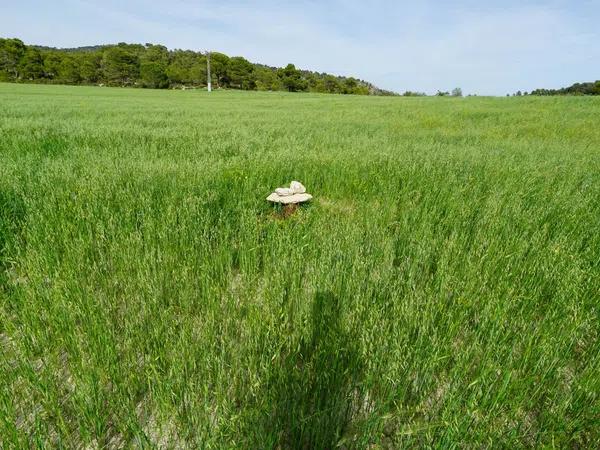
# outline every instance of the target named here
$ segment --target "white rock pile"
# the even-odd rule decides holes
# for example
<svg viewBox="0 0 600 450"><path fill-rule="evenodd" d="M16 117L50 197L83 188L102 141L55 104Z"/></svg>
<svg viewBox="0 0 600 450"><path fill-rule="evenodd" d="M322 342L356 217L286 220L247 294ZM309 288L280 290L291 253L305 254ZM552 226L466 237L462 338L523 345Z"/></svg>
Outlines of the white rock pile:
<svg viewBox="0 0 600 450"><path fill-rule="evenodd" d="M289 188L287 187L278 188L266 198L266 200L274 203L287 204L303 203L312 199L312 195L306 193L306 189L299 181L292 181Z"/></svg>

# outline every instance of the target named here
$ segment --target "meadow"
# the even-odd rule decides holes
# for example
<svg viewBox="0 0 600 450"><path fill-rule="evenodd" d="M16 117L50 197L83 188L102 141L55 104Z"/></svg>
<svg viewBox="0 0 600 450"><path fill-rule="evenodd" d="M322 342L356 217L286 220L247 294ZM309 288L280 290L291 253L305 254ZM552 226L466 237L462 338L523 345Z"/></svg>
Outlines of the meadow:
<svg viewBox="0 0 600 450"><path fill-rule="evenodd" d="M396 98L222 91L212 92L0 84L0 448L395 448L440 447L593 448L600 444L600 98L578 97L448 98ZM288 218L264 200L272 189L299 179L315 198Z"/></svg>

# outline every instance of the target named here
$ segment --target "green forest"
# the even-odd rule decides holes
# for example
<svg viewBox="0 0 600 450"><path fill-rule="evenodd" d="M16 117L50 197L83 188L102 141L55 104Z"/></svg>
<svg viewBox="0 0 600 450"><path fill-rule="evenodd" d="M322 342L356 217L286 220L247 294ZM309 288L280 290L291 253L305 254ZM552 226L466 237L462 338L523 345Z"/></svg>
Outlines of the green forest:
<svg viewBox="0 0 600 450"><path fill-rule="evenodd" d="M96 85L151 88L197 88L207 86L207 57L205 53L188 50L169 50L164 45L120 43L116 45L107 45L66 49L27 45L19 39L0 38L0 81L87 85ZM210 52L211 84L216 88L269 91L310 92L367 95L393 95L394 93L380 89L368 82L351 77L343 77L297 69L292 63L283 68L279 68L253 63L240 56L231 57L220 52Z"/></svg>
<svg viewBox="0 0 600 450"><path fill-rule="evenodd" d="M600 95L600 80L594 82L576 83L568 87L559 89L537 89L531 92L531 95L547 96L552 95Z"/></svg>

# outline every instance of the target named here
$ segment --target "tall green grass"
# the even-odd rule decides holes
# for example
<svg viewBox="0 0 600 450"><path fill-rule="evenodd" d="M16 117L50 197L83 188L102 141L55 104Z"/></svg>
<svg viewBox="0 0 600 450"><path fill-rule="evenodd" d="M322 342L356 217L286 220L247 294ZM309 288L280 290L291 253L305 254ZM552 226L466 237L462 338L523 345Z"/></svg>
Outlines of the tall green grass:
<svg viewBox="0 0 600 450"><path fill-rule="evenodd" d="M163 448L228 448L597 447L600 443L600 98L372 98L270 93L163 91L0 84L0 447ZM264 199L272 190L296 178L304 183L315 200L285 220Z"/></svg>

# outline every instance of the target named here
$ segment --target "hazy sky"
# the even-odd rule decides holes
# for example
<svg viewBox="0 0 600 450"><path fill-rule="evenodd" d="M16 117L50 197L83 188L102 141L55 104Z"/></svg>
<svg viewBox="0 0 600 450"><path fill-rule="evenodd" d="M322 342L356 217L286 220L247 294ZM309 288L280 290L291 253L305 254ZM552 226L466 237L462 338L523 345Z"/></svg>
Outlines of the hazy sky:
<svg viewBox="0 0 600 450"><path fill-rule="evenodd" d="M414 1L370 0L227 1L181 0L160 1L142 0L0 0L0 37L20 37L25 43L65 47L121 42L163 44L170 48L221 50L231 56L241 55L255 62L278 66L292 62L301 68L363 78L381 87L397 91L412 90L431 92L461 87L465 93L501 95L541 87L561 87L576 82L600 79L600 0L466 0L452 1L434 0Z"/></svg>

